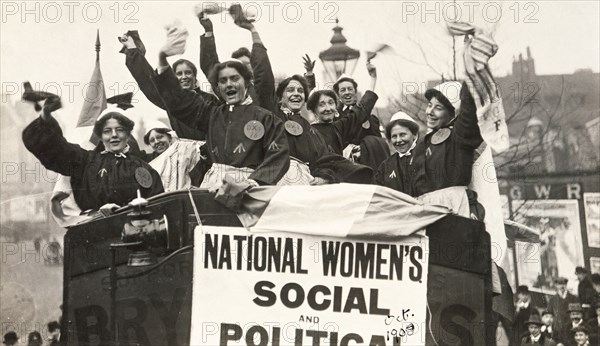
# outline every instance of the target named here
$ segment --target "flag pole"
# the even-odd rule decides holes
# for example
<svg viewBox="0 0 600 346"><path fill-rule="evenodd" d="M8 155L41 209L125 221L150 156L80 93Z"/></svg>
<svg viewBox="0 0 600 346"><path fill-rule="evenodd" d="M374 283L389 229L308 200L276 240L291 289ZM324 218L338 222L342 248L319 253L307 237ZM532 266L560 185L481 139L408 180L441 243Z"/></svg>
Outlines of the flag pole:
<svg viewBox="0 0 600 346"><path fill-rule="evenodd" d="M99 29L97 29L97 36L95 45L96 57L96 61L99 61L101 45L100 42L99 33Z"/></svg>

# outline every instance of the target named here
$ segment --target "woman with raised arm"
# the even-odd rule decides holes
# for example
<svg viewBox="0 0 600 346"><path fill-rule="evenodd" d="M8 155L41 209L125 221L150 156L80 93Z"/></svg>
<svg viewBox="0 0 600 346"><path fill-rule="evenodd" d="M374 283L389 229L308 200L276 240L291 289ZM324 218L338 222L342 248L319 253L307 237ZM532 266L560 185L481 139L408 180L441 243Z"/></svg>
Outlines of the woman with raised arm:
<svg viewBox="0 0 600 346"><path fill-rule="evenodd" d="M483 141L477 121L476 106L473 98L466 84L454 81L443 83L425 92L425 98L429 101L426 110L428 132L422 142L418 143L414 150L414 161L415 169L414 190L415 196L421 196L427 202L449 206L456 212L467 217L471 216L483 220L482 209L478 204L476 194L466 187L471 182L475 151Z"/></svg>
<svg viewBox="0 0 600 346"><path fill-rule="evenodd" d="M81 210L111 210L125 205L137 196L138 189L143 197L151 197L164 191L161 180L157 172L140 158L129 153L128 140L135 123L118 112L109 112L96 121L93 132L103 141L92 151L84 150L78 145L67 142L58 123L50 113L62 108L60 98L56 96L46 100L41 116L28 125L23 132L23 140L27 149L34 154L46 168L71 178L71 183L75 200Z"/></svg>
<svg viewBox="0 0 600 346"><path fill-rule="evenodd" d="M145 57L145 47L137 31L129 31L118 38L123 45L123 47L120 52L126 55L126 65L145 97L156 106L166 111L171 125L173 129L180 138L185 138L197 140L206 140L206 134L195 129L190 128L170 115L170 113L152 82L152 77L156 75L156 71L152 67ZM197 80L197 68L193 63L185 59L179 59L173 65L173 69L183 89L191 90L201 95L206 99L212 102L217 103L221 102L215 96L200 89Z"/></svg>
<svg viewBox="0 0 600 346"><path fill-rule="evenodd" d="M248 89L252 76L251 72L238 60L230 60L216 65L209 77L211 84L216 85L220 96L225 102L219 105L206 101L201 95L183 89L174 74L167 61L170 50L167 44L159 53L158 75L153 78L154 83L166 105L174 117L191 127L207 133L207 149L213 165L202 182L202 187L212 187L219 186L226 173L231 172L240 180L245 180L252 185L275 185L289 169L289 149L282 122L270 112L253 104L252 99L248 97Z"/></svg>

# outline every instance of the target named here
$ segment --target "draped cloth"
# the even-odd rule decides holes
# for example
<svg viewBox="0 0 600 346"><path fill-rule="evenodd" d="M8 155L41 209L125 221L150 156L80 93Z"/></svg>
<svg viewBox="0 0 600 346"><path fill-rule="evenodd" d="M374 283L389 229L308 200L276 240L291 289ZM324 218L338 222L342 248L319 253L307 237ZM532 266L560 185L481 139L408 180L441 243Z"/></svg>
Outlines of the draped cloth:
<svg viewBox="0 0 600 346"><path fill-rule="evenodd" d="M501 95L497 85L490 71L488 63L489 59L496 54L498 47L491 36L482 32L470 24L459 22L448 22L447 27L452 36L466 36L463 54L466 82L477 106L478 124L484 141L497 153L505 151L509 146L508 130Z"/></svg>
<svg viewBox="0 0 600 346"><path fill-rule="evenodd" d="M509 148L509 139L505 113L501 96L498 86L491 73L488 62L498 51L498 46L490 35L475 27L470 24L461 22L448 22L447 27L450 34L454 36L465 36L465 45L463 54L465 73L465 80L470 92L474 99L477 109L478 126L484 142L477 151L473 171L473 177L469 187L478 194L478 199L487 212L484 221L492 242L493 272L493 292L502 293L501 280L496 265L500 265L508 250L506 235L502 219L502 212L496 174L491 151L501 153Z"/></svg>

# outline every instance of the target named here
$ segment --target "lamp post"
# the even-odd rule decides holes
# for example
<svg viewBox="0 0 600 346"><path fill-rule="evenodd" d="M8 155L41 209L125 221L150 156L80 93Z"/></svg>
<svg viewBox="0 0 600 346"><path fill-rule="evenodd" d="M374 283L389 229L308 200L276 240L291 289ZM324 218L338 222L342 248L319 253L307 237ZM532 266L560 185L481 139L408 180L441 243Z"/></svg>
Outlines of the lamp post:
<svg viewBox="0 0 600 346"><path fill-rule="evenodd" d="M332 82L335 82L340 76L348 71L350 75L354 72L360 53L359 51L351 48L346 45L347 40L342 33L343 28L338 25L339 21L336 17L336 25L333 29L334 33L330 41L331 45L327 50L320 52L319 57L327 73Z"/></svg>

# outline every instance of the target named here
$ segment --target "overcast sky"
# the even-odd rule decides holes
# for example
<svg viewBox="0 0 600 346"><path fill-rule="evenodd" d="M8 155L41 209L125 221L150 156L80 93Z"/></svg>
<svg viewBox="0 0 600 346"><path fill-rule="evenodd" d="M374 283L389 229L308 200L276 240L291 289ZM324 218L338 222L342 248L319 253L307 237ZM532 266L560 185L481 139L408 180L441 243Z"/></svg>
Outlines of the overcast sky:
<svg viewBox="0 0 600 346"><path fill-rule="evenodd" d="M549 1L457 2L403 1L305 2L259 1L242 3L244 7L258 13L256 25L268 50L275 73L285 75L303 72L301 56L307 53L315 59L322 50L329 48L335 18L339 18L348 45L362 52L354 75L361 84L366 84L367 74L364 65L364 51L378 43L388 43L396 52L374 59L380 75L376 91L384 98L398 92L400 83L422 83L451 72L451 39L445 31L444 18L454 18L456 12L460 12L460 19L472 22L494 32L494 36L501 49L491 63L496 76L503 76L510 72L513 56L525 55L527 45L531 48L538 74L569 74L580 68L589 68L596 72L600 69L599 1ZM84 85L89 82L95 59L94 45L97 28L101 30L101 65L108 96L133 90L133 80L124 64L125 56L118 53L121 46L116 37L128 30L138 29L146 46L148 60L155 66L158 49L164 44L165 32L163 26L175 19L180 19L190 32L185 57L197 63L199 54L199 36L203 33L192 8L200 2L25 2L2 1L0 75L3 93L13 94L15 87L28 80L51 92L60 92L64 99L63 124L75 123L81 107ZM228 15L214 15L213 19L219 55L223 59L240 46L251 46L251 38L248 32L235 26ZM154 118L162 114L140 95L135 95L137 115ZM318 61L316 69L318 82L322 82L322 67ZM425 66L426 59L431 67Z"/></svg>

